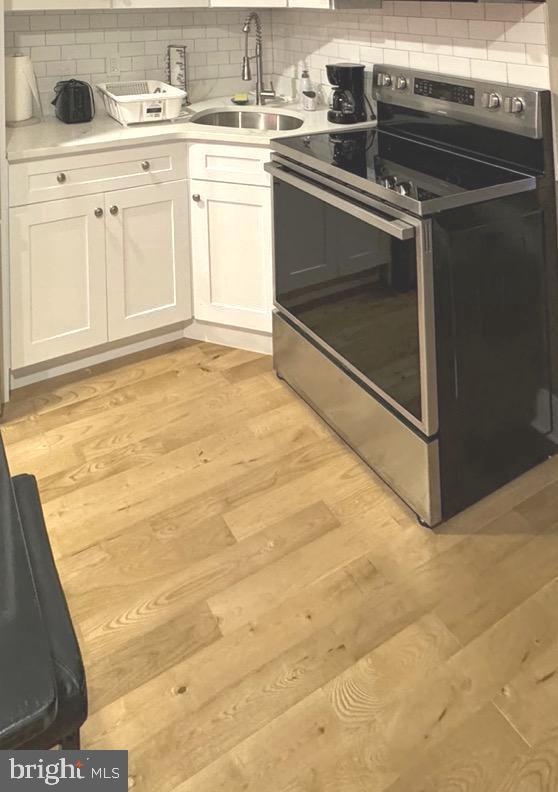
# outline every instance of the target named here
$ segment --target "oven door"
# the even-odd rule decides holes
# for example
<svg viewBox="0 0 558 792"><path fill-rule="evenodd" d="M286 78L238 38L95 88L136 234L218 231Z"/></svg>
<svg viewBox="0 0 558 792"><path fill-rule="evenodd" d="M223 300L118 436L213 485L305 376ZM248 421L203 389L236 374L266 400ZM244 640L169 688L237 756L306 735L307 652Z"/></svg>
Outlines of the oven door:
<svg viewBox="0 0 558 792"><path fill-rule="evenodd" d="M435 435L438 429L430 221L416 218L342 185L331 188L332 181L294 165L290 169L274 162L265 166L273 178L275 306L311 339L397 413L428 437Z"/></svg>

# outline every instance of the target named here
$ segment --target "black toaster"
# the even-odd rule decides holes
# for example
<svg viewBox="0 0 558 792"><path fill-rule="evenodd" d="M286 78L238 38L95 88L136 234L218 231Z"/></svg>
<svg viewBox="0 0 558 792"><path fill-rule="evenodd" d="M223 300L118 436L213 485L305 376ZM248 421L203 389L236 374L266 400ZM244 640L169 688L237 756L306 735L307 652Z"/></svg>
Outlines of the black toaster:
<svg viewBox="0 0 558 792"><path fill-rule="evenodd" d="M68 124L88 122L94 118L95 114L95 103L93 91L90 85L86 82L74 79L58 82L55 87L55 97L51 104L55 107L56 118Z"/></svg>

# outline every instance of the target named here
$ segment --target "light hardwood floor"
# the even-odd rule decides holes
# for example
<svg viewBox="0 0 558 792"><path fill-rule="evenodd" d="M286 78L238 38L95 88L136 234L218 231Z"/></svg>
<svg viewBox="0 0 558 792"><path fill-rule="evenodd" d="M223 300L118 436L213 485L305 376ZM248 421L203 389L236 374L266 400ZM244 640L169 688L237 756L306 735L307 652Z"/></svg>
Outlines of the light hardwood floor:
<svg viewBox="0 0 558 792"><path fill-rule="evenodd" d="M91 714L84 730L84 747L129 749L131 789L145 792L545 792L558 789L558 459L551 460L433 532L420 527L408 509L272 373L269 358L207 344L183 344L24 390L9 407L2 430L12 471L37 475L52 543L80 639L89 680Z"/></svg>

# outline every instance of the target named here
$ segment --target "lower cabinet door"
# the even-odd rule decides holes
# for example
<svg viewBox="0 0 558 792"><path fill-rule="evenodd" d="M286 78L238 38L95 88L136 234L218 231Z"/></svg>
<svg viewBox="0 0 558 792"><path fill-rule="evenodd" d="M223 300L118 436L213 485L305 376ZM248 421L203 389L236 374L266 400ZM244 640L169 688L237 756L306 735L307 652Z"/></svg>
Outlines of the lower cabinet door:
<svg viewBox="0 0 558 792"><path fill-rule="evenodd" d="M272 279L271 195L268 187L252 186L195 180L190 181L191 194L191 216L192 262L196 319L247 329L267 332L271 332L272 296L273 292Z"/></svg>
<svg viewBox="0 0 558 792"><path fill-rule="evenodd" d="M10 265L12 369L20 368L86 349L107 341L105 228L103 195L43 203L12 209L10 213L11 260Z"/></svg>
<svg viewBox="0 0 558 792"><path fill-rule="evenodd" d="M189 254L187 186L184 180L124 190L106 194L108 317L109 341L168 326L191 318L191 300Z"/></svg>

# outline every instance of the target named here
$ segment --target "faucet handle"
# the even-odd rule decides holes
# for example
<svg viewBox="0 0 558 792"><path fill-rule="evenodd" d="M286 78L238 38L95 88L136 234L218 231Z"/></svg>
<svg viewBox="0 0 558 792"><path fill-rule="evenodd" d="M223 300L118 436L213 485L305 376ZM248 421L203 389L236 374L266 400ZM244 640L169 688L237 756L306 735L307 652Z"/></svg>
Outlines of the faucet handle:
<svg viewBox="0 0 558 792"><path fill-rule="evenodd" d="M274 87L273 81L270 81L270 86L269 90L264 88L261 92L261 96L265 98L276 98L276 93Z"/></svg>

